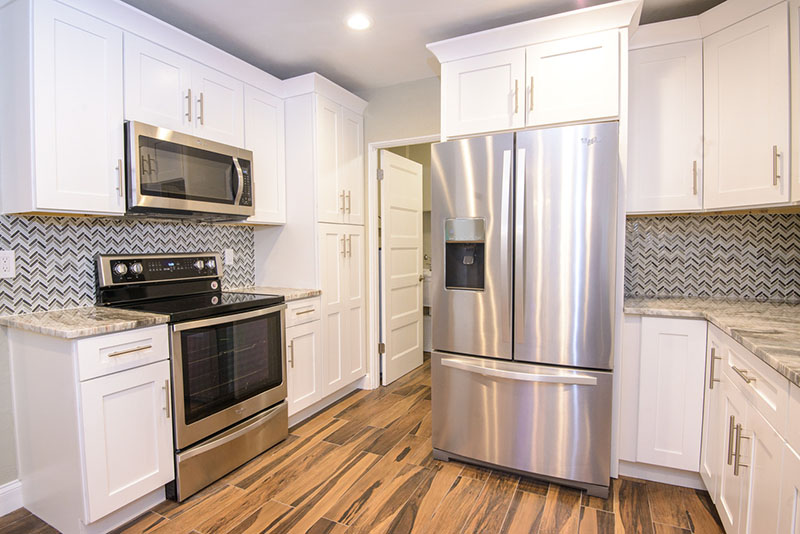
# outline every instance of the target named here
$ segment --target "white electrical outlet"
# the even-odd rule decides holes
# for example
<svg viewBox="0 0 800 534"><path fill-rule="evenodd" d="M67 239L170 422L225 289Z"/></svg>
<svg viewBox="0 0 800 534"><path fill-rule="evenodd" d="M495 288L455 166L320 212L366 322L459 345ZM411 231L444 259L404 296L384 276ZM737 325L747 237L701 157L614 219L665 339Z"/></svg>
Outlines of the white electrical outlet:
<svg viewBox="0 0 800 534"><path fill-rule="evenodd" d="M234 264L234 253L233 249L229 248L228 248L224 250L224 263L226 266L230 266Z"/></svg>
<svg viewBox="0 0 800 534"><path fill-rule="evenodd" d="M15 254L13 250L2 250L0 253L0 279L11 278L15 277Z"/></svg>

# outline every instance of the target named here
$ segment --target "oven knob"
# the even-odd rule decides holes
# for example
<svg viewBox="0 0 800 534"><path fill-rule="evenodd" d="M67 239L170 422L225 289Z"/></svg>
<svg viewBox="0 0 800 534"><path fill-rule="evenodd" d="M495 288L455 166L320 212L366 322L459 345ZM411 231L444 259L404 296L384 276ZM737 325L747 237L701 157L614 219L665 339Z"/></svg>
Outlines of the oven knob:
<svg viewBox="0 0 800 534"><path fill-rule="evenodd" d="M205 262L205 267L210 270L213 270L216 266L215 260L214 259L210 259Z"/></svg>
<svg viewBox="0 0 800 534"><path fill-rule="evenodd" d="M123 263L117 263L114 267L113 269L114 273L120 276L124 276L128 271L127 265Z"/></svg>
<svg viewBox="0 0 800 534"><path fill-rule="evenodd" d="M199 271L201 271L203 268L205 264L203 260L196 260L193 264L194 267Z"/></svg>
<svg viewBox="0 0 800 534"><path fill-rule="evenodd" d="M143 266L141 262L136 262L131 264L129 268L131 273L135 274L136 275L142 274L143 270Z"/></svg>

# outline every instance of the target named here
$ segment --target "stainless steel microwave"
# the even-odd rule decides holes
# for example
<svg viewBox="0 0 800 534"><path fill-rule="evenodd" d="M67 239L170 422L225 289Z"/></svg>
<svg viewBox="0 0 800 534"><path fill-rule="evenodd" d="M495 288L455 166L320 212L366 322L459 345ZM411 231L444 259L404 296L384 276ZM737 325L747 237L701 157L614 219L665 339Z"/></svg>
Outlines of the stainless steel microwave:
<svg viewBox="0 0 800 534"><path fill-rule="evenodd" d="M159 127L129 120L125 125L127 192L127 213L132 215L184 217L213 220L241 220L253 214L252 152Z"/></svg>

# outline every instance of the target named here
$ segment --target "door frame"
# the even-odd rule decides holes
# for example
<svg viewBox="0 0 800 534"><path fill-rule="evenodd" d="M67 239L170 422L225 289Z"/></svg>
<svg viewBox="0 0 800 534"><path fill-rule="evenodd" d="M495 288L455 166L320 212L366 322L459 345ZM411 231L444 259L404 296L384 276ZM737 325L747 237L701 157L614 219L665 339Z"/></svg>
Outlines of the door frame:
<svg viewBox="0 0 800 534"><path fill-rule="evenodd" d="M378 278L379 268L378 249L379 245L377 228L380 209L378 202L378 185L377 178L379 150L417 144L434 143L442 140L441 133L368 143L367 152L367 196L366 243L368 250L367 256L368 320L367 352L368 370L367 380L364 385L364 389L374 389L380 386L380 355L378 351L380 320L379 289L379 282Z"/></svg>

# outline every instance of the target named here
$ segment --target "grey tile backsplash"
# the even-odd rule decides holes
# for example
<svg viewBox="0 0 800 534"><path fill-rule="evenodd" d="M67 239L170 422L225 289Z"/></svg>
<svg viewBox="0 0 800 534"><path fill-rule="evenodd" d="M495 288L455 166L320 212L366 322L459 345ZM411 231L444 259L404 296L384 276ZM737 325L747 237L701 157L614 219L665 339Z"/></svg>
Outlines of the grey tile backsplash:
<svg viewBox="0 0 800 534"><path fill-rule="evenodd" d="M248 226L203 224L180 221L152 221L115 218L34 217L0 216L0 249L13 249L16 255L16 277L0 280L0 315L34 312L93 304L95 279L93 260L96 253L145 253L219 251L229 248L234 250L234 266L224 266L223 287L238 287L254 284L255 263L253 228Z"/></svg>
<svg viewBox="0 0 800 534"><path fill-rule="evenodd" d="M737 215L642 217L628 218L626 222L625 279L625 295L632 296L724 297L757 300L800 301L800 214L741 214Z"/></svg>

